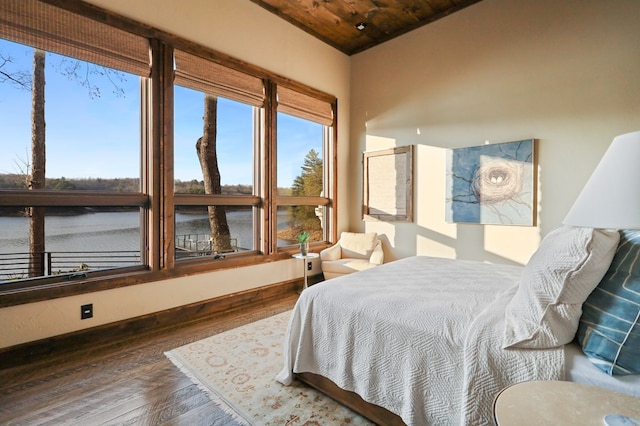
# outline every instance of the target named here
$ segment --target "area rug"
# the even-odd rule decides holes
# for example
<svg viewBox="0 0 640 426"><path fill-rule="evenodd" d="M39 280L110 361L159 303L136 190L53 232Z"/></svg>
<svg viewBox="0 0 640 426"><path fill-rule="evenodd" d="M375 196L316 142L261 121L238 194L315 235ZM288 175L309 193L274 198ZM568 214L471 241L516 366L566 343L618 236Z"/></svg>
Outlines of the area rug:
<svg viewBox="0 0 640 426"><path fill-rule="evenodd" d="M317 391L297 381L290 386L283 386L274 379L283 366L282 356L284 337L291 312L288 311L178 348L165 353L170 360L240 425L373 425L369 421Z"/></svg>

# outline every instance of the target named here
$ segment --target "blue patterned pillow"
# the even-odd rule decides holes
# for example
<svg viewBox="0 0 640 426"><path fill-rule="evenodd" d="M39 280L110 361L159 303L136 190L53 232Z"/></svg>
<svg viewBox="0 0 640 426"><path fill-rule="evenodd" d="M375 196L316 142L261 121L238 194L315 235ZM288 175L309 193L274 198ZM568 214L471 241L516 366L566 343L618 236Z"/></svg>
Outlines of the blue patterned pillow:
<svg viewBox="0 0 640 426"><path fill-rule="evenodd" d="M640 231L622 230L620 242L610 268L596 288L589 296L584 304L577 334L578 339L583 351L598 368L610 375L640 374Z"/></svg>

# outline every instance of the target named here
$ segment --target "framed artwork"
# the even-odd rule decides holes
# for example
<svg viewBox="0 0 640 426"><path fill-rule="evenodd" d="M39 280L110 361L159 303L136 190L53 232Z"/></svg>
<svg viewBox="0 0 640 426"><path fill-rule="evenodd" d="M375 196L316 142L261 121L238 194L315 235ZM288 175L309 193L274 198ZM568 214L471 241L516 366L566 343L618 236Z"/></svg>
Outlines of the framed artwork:
<svg viewBox="0 0 640 426"><path fill-rule="evenodd" d="M367 220L411 222L413 218L413 146L405 146L386 150L367 152L363 153L363 219Z"/></svg>
<svg viewBox="0 0 640 426"><path fill-rule="evenodd" d="M535 226L536 214L536 193L537 169L534 139L454 149L447 151L446 208L446 222L488 224Z"/></svg>

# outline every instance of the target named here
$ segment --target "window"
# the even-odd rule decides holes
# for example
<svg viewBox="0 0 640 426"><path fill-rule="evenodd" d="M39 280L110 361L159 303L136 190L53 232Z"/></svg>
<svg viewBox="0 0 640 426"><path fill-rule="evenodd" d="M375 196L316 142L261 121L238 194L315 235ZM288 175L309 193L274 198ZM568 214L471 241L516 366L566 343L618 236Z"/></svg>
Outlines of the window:
<svg viewBox="0 0 640 426"><path fill-rule="evenodd" d="M147 262L142 243L145 230L142 222L146 198L141 192L141 108L140 85L148 71L148 43L145 39L99 24L93 34L103 32L98 38L83 39L84 46L80 49L78 40L71 35L89 25L86 19L47 5L26 1L3 3L3 14L10 24L0 27L0 66L4 76L0 83L1 146L4 154L0 160L0 189L9 191L0 204L0 228L11 231L0 235L0 282L46 277L50 279L71 274L81 277L102 270L140 267ZM127 51L133 55L126 58L104 49L105 43L113 50ZM29 33L21 30L25 24L32 29ZM24 12L28 18L24 23L21 17ZM65 29L60 23L65 18Z"/></svg>
<svg viewBox="0 0 640 426"><path fill-rule="evenodd" d="M257 156L262 133L261 110L264 100L263 84L260 79L215 63L189 53L177 50L175 54L176 62L176 76L174 90L174 166L176 202L175 211L175 260L212 256L219 260L231 255L255 251L259 234L258 207L260 199L255 182L260 172Z"/></svg>
<svg viewBox="0 0 640 426"><path fill-rule="evenodd" d="M333 115L331 104L284 87L278 87L277 143L277 243L280 248L296 244L296 235L303 231L309 232L311 242L328 241L329 229L325 218L328 217L330 195L328 189L330 163L325 160L331 151Z"/></svg>
<svg viewBox="0 0 640 426"><path fill-rule="evenodd" d="M293 249L292 239L299 230L309 230L317 249L335 238L335 98L331 96L212 51L160 32L104 12L80 2L66 2L60 7L36 0L0 2L0 84L0 145L4 154L0 161L0 285L4 305L90 291L97 286L102 289L219 268L288 258ZM31 81L38 78L33 70L34 56L44 61L44 88L32 109ZM12 295L5 291L27 287L35 296ZM64 293L51 291L64 287Z"/></svg>
<svg viewBox="0 0 640 426"><path fill-rule="evenodd" d="M0 226L6 231L0 239L0 281L10 281L38 277L54 277L71 274L82 276L92 272L141 265L143 261L140 248L141 214L140 209L128 208L110 208L105 210L100 206L74 207L23 207L18 210L26 214L0 216ZM42 249L31 251L29 246L30 224L34 215L29 212L40 209L44 215L44 244Z"/></svg>
<svg viewBox="0 0 640 426"><path fill-rule="evenodd" d="M249 206L217 205L215 206L177 206L176 210L175 243L177 260L191 259L206 256L221 258L236 253L244 253L255 250L254 237L256 224L254 219L255 215L255 209ZM219 209L224 216L228 227L228 241L215 241L223 233L217 228L212 228L210 216L218 213L215 209ZM228 247L223 246L228 243Z"/></svg>
<svg viewBox="0 0 640 426"><path fill-rule="evenodd" d="M174 134L175 154L174 166L176 203L187 202L187 197L181 194L189 194L191 202L198 202L198 205L175 205L175 246L176 260L180 260L210 255L218 258L235 253L243 253L255 250L256 221L253 205L257 204L257 199L253 197L255 133L253 127L256 112L252 106L175 85L175 127ZM215 147L214 154L205 161L205 150L198 147L207 132L213 132ZM209 178L210 182L206 186L203 167L212 168L216 175ZM251 205L232 205L228 196L233 197L234 201L243 201ZM204 128L208 123L210 127L206 132ZM215 118L206 118L213 113ZM212 120L216 125L207 122Z"/></svg>

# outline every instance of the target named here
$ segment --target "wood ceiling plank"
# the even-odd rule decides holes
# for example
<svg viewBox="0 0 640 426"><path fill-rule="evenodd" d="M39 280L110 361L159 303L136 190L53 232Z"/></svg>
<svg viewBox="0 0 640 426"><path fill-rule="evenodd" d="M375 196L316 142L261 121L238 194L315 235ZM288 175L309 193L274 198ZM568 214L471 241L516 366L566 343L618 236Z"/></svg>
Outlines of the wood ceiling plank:
<svg viewBox="0 0 640 426"><path fill-rule="evenodd" d="M328 44L349 55L362 51L471 5L482 0L249 0L266 9ZM358 31L354 26L361 22L366 23L367 27L362 31Z"/></svg>

